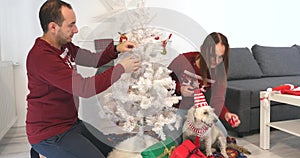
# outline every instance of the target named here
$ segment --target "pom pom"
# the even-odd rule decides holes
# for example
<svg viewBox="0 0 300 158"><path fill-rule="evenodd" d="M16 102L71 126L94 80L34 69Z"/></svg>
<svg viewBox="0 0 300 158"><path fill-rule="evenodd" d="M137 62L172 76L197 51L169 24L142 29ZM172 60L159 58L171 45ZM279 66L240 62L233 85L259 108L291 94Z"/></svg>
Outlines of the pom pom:
<svg viewBox="0 0 300 158"><path fill-rule="evenodd" d="M267 88L267 92L272 92L272 88Z"/></svg>

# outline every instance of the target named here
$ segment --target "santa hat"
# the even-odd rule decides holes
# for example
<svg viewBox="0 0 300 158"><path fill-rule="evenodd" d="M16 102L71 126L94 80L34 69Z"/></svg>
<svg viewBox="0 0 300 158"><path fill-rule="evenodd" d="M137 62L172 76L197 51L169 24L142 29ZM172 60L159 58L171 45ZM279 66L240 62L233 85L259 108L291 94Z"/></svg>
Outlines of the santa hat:
<svg viewBox="0 0 300 158"><path fill-rule="evenodd" d="M202 89L195 89L194 92L194 107L197 108L204 106L208 106L208 103L207 103L204 95L201 90Z"/></svg>
<svg viewBox="0 0 300 158"><path fill-rule="evenodd" d="M267 91L272 91L281 92L283 90L291 90L295 88L296 88L298 87L291 84L283 84L272 88L268 88Z"/></svg>
<svg viewBox="0 0 300 158"><path fill-rule="evenodd" d="M300 87L296 86L297 85L287 84L282 84L284 85L280 85L273 88L268 88L267 91L269 92L273 92L271 91L283 94L298 95L299 97L300 93Z"/></svg>

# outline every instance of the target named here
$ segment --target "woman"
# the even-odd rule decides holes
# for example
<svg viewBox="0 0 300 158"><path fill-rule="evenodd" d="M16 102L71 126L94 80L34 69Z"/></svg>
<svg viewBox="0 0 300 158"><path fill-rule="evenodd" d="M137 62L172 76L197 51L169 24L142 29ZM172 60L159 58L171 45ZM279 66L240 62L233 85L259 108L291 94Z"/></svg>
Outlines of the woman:
<svg viewBox="0 0 300 158"><path fill-rule="evenodd" d="M174 106L180 109L179 113L184 116L186 115L188 109L194 105L193 97L194 89L199 88L203 91L206 96L211 95L209 105L215 109L215 113L219 116L219 118L228 121L234 120L231 126L236 128L240 123L239 117L235 114L230 112L229 111L224 104L225 102L225 97L227 82L228 66L229 46L227 38L222 33L213 32L206 37L201 47L200 48L200 52L189 52L181 54L174 59L169 65L169 69L173 71L171 74L172 79L176 81L176 94L181 96L184 98L178 104ZM227 135L226 129L219 120L217 125L223 129L225 135Z"/></svg>

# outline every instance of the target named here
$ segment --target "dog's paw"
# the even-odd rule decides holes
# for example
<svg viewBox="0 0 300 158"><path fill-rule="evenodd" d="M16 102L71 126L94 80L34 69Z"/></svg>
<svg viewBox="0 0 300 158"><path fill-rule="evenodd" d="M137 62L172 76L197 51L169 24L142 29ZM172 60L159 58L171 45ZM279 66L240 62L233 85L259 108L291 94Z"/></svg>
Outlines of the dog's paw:
<svg viewBox="0 0 300 158"><path fill-rule="evenodd" d="M207 158L214 158L213 153L211 152L206 152Z"/></svg>
<svg viewBox="0 0 300 158"><path fill-rule="evenodd" d="M230 157L226 154L228 153L222 153L221 151L221 155L222 154L224 158L228 158Z"/></svg>
<svg viewBox="0 0 300 158"><path fill-rule="evenodd" d="M229 155L228 157L227 152L225 148L221 149L221 154L222 154L224 158L229 158Z"/></svg>

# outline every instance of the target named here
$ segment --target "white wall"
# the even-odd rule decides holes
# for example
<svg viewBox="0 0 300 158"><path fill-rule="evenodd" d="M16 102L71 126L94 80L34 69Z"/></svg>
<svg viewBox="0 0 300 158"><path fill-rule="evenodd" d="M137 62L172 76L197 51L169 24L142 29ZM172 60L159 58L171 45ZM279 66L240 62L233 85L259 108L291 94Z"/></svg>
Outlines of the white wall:
<svg viewBox="0 0 300 158"><path fill-rule="evenodd" d="M231 0L185 0L146 0L147 5L171 9L178 11L188 16L200 24L207 32L218 31L223 33L228 37L231 47L250 47L255 44L274 46L290 46L294 44L299 44L300 30L300 23L298 19L300 12L298 8L300 1L290 0L283 1L281 0L253 0L249 1ZM1 0L0 11L0 59L5 60L12 60L20 65L15 66L16 101L19 118L17 126L21 126L25 124L27 86L27 80L25 66L26 55L33 44L36 37L40 36L42 32L39 25L38 16L38 11L40 6L43 2L32 0L21 1L13 0ZM101 0L65 0L72 4L77 16L77 26L80 28L93 25L97 16L102 15L111 11L104 6ZM79 38L77 34L74 41ZM188 30L188 24L184 24ZM180 25L180 20L177 24Z"/></svg>
<svg viewBox="0 0 300 158"><path fill-rule="evenodd" d="M253 44L257 44L275 46L289 46L298 43L299 45L300 25L299 17L300 13L299 7L300 1L288 0L284 1L280 0L247 0L249 1L233 0L190 0L185 1L177 0L149 0L150 5L171 8L182 12L195 20L207 30L207 32L218 31L223 33L227 36L232 47L244 47L246 46L250 48Z"/></svg>
<svg viewBox="0 0 300 158"><path fill-rule="evenodd" d="M1 60L10 60L17 64L14 68L16 100L17 111L18 117L17 125L25 125L26 105L27 85L27 78L25 68L25 60L26 56L34 41L34 38L41 33L41 31L38 25L37 17L38 7L42 2L32 0L30 1L5 0L1 0L0 16L1 22L0 28L1 42ZM4 91L0 93L5 93Z"/></svg>

